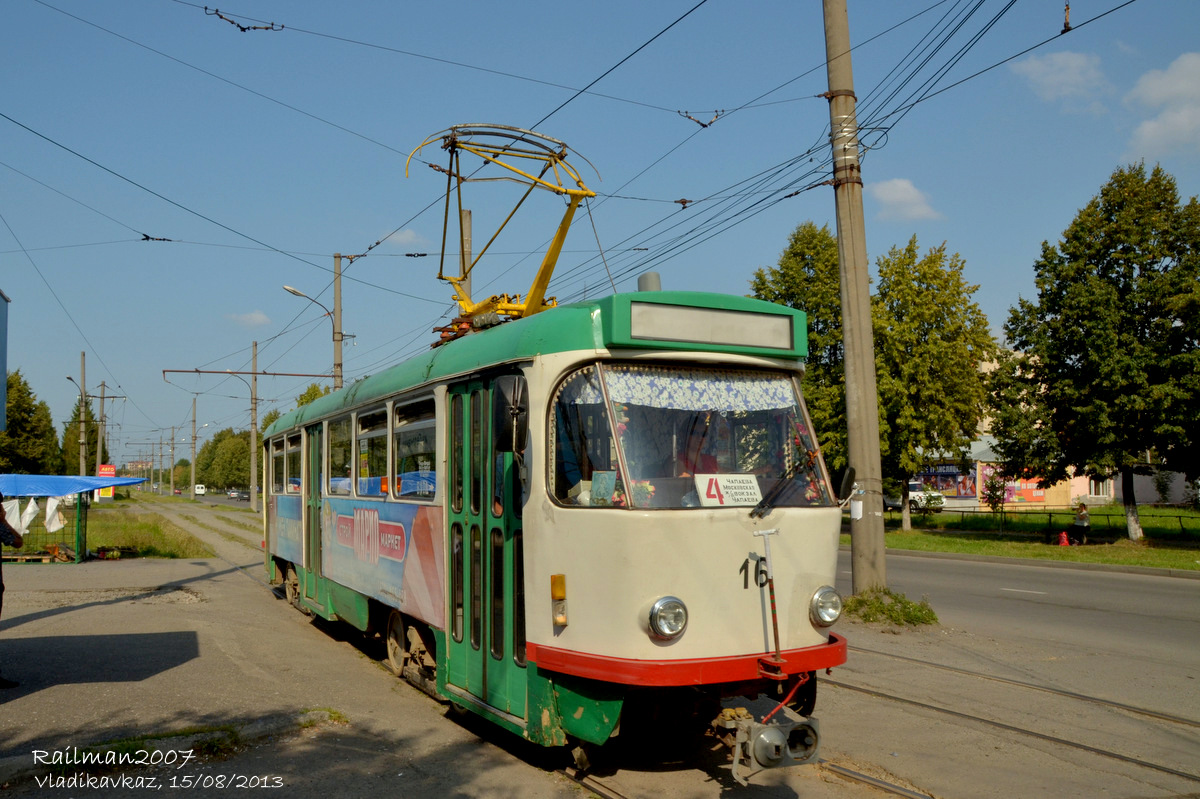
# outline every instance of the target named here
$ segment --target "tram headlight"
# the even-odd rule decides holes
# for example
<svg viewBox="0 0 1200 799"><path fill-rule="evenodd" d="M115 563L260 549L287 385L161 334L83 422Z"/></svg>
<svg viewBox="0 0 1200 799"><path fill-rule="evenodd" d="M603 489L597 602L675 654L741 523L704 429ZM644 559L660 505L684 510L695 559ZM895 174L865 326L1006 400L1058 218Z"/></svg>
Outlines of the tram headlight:
<svg viewBox="0 0 1200 799"><path fill-rule="evenodd" d="M652 605L649 615L649 630L654 637L667 640L676 638L684 632L688 621L688 611L682 600L672 596L666 596L659 599Z"/></svg>
<svg viewBox="0 0 1200 799"><path fill-rule="evenodd" d="M813 623L821 627L828 627L835 623L841 615L843 606L842 599L837 591L832 587L826 585L818 589L813 595L810 606L810 616Z"/></svg>

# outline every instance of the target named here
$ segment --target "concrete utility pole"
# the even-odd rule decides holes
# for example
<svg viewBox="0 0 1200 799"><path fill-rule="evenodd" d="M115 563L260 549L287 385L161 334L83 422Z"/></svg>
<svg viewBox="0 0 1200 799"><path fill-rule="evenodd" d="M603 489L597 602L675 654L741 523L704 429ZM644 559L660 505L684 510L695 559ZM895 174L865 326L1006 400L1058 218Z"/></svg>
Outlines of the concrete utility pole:
<svg viewBox="0 0 1200 799"><path fill-rule="evenodd" d="M334 390L342 389L343 385L343 337L341 315L341 254L335 254L334 279L333 333L334 355Z"/></svg>
<svg viewBox="0 0 1200 799"><path fill-rule="evenodd" d="M81 375L79 387L81 394L79 440L79 476L87 476L86 461L87 450L86 445L86 423L85 419L86 401L86 352L81 350Z"/></svg>
<svg viewBox="0 0 1200 799"><path fill-rule="evenodd" d="M335 254L334 285L334 307L332 311L316 300L298 289L288 285L283 286L284 290L296 296L306 299L322 308L330 318L332 322L334 353L333 377L335 390L342 388L343 384L342 350L344 335L342 331L341 316L341 254Z"/></svg>
<svg viewBox="0 0 1200 799"><path fill-rule="evenodd" d="M250 499L252 512L258 512L258 501L257 416L257 341L253 341L252 346L251 404L250 409L251 414L250 445Z"/></svg>
<svg viewBox="0 0 1200 799"><path fill-rule="evenodd" d="M886 587L886 577L878 407L862 197L862 185L846 0L823 0L830 110L833 174L841 279L849 465L855 468L859 489L851 502L852 587L855 594L876 587Z"/></svg>
<svg viewBox="0 0 1200 799"><path fill-rule="evenodd" d="M95 476L100 477L100 472L102 461L104 455L105 395L106 384L103 380L100 385L98 430L97 441L97 454L95 468Z"/></svg>
<svg viewBox="0 0 1200 799"><path fill-rule="evenodd" d="M191 430L191 452L190 475L190 497L193 501L196 495L195 492L196 481L195 469L196 447L196 398L194 395L193 400Z"/></svg>

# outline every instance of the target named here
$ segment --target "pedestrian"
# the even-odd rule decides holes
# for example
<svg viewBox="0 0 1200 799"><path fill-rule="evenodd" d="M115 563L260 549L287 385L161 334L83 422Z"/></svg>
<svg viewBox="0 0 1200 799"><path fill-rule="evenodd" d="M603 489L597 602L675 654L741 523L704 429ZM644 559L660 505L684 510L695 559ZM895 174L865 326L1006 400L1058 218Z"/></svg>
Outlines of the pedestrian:
<svg viewBox="0 0 1200 799"><path fill-rule="evenodd" d="M1085 503L1080 502L1077 511L1070 538L1072 544L1081 545L1087 543L1087 534L1090 528L1089 514Z"/></svg>
<svg viewBox="0 0 1200 799"><path fill-rule="evenodd" d="M6 515L3 506L3 495L0 493L0 545L7 545L19 549L23 544L23 536L7 522ZM0 690L17 687L19 683L15 681L6 679L0 674ZM2 569L0 569L0 615L2 615L4 587ZM2 565L2 559L0 559L0 565Z"/></svg>

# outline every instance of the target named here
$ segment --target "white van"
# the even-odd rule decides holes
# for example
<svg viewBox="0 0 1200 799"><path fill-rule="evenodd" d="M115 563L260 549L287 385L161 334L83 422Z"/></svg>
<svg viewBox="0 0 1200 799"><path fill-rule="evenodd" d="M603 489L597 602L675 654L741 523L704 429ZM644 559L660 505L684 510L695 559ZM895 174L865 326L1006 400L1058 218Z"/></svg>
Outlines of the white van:
<svg viewBox="0 0 1200 799"><path fill-rule="evenodd" d="M206 495L206 489L205 485L201 484L197 484L194 488L194 493L197 495Z"/></svg>

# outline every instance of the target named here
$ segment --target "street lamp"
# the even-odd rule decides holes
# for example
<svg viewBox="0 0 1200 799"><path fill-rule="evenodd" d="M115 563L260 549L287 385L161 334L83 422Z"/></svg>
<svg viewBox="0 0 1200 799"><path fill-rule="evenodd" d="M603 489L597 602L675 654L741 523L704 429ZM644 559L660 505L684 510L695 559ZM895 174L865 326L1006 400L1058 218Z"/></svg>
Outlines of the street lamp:
<svg viewBox="0 0 1200 799"><path fill-rule="evenodd" d="M342 348L343 334L341 328L340 266L340 258L338 258L335 276L335 286L334 311L330 310L320 302L292 286L284 285L283 289L291 294L306 299L322 308L331 319L333 326L334 361L333 368L334 390L340 389L343 385Z"/></svg>
<svg viewBox="0 0 1200 799"><path fill-rule="evenodd" d="M79 474L81 477L86 475L86 457L87 453L86 444L86 426L85 418L86 396L83 388L74 380L72 376L68 375L66 379L76 386L80 393L79 448Z"/></svg>

